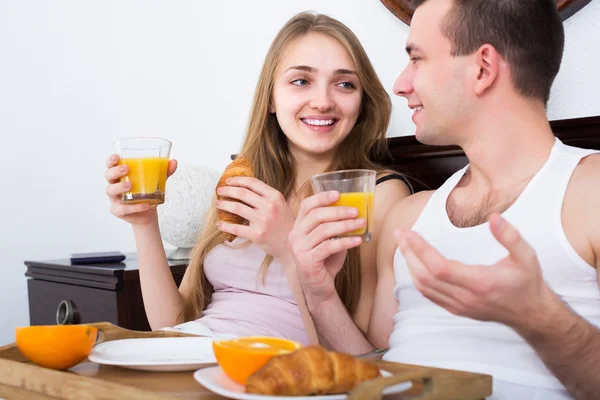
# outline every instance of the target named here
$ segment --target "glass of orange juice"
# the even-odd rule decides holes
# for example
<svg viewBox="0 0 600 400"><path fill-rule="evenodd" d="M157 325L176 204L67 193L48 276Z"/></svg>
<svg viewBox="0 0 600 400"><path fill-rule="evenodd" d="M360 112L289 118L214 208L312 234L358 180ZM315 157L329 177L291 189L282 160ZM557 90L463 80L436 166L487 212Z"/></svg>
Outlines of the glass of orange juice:
<svg viewBox="0 0 600 400"><path fill-rule="evenodd" d="M350 236L361 236L364 242L370 242L372 233L374 192L376 180L376 170L356 169L354 170L343 170L330 172L316 175L311 178L311 184L315 194L321 192L334 190L339 192L340 196L338 200L330 205L333 206L340 206L353 207L358 209L358 214L357 218L365 218L367 222L366 226L357 230L346 233L341 237Z"/></svg>
<svg viewBox="0 0 600 400"><path fill-rule="evenodd" d="M132 183L130 191L123 194L121 199L123 203L134 204L139 203L160 204L164 203L168 165L171 146L171 142L165 139L149 137L134 137L121 139L115 142L115 149L120 158L119 165L127 165L129 168L129 173L120 180Z"/></svg>

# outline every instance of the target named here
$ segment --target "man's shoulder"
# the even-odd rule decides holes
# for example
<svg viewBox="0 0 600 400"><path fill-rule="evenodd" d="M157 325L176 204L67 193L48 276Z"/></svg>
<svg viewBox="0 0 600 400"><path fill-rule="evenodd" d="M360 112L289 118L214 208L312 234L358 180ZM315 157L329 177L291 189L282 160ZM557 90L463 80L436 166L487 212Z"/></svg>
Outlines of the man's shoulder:
<svg viewBox="0 0 600 400"><path fill-rule="evenodd" d="M390 219L394 220L398 227L409 228L415 223L427 203L435 191L431 190L432 191L421 191L414 194L403 199L393 207L388 215Z"/></svg>
<svg viewBox="0 0 600 400"><path fill-rule="evenodd" d="M600 185L597 184L600 182L600 154L594 154L584 157L575 169L568 184L564 203L566 206L567 211L574 211L568 215L579 215L586 219L594 218L594 216L600 216L600 210L597 205L600 201Z"/></svg>
<svg viewBox="0 0 600 400"><path fill-rule="evenodd" d="M575 172L584 176L589 174L590 176L595 177L600 176L600 153L593 153L583 158L580 162L575 171Z"/></svg>
<svg viewBox="0 0 600 400"><path fill-rule="evenodd" d="M577 191L581 190L600 193L598 182L600 182L600 153L592 154L583 158L575 169L571 178L569 188Z"/></svg>
<svg viewBox="0 0 600 400"><path fill-rule="evenodd" d="M562 213L563 226L567 236L578 252L588 263L592 264L596 260L600 260L600 233L597 228L600 218L600 209L598 205L600 201L600 164L600 154L592 154L582 159L571 176L564 199ZM600 262L596 262L596 266L600 267Z"/></svg>
<svg viewBox="0 0 600 400"><path fill-rule="evenodd" d="M421 191L407 197L398 202L392 207L387 215L383 224L382 233L379 246L379 255L385 259L395 252L398 245L392 231L399 229L406 230L411 228L418 218L434 191ZM392 264L378 263L378 267L381 266Z"/></svg>

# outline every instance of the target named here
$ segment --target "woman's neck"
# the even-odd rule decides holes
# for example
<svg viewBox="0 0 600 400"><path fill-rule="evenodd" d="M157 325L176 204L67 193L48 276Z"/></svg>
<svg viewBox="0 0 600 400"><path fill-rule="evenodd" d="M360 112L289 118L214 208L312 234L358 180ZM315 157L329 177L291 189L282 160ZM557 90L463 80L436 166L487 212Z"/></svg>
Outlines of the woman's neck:
<svg viewBox="0 0 600 400"><path fill-rule="evenodd" d="M294 161L295 178L294 183L294 191L297 192L302 189L305 184L309 181L312 176L322 173L328 168L332 161L332 157L314 157L304 154L292 154Z"/></svg>
<svg viewBox="0 0 600 400"><path fill-rule="evenodd" d="M296 173L294 185L294 190L299 191L303 187L305 183L309 181L311 177L318 174L323 173L330 164L329 162L325 164L317 164L301 166L296 166Z"/></svg>

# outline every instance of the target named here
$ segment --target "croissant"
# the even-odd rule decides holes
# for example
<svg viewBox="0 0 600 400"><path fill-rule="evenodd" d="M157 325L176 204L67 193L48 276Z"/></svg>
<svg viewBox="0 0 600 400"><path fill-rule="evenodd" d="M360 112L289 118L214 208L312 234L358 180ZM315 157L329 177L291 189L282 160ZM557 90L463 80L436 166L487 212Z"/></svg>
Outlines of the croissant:
<svg viewBox="0 0 600 400"><path fill-rule="evenodd" d="M239 176L254 177L251 165L248 159L242 157L238 157L228 165L219 180L216 189L226 185L226 180L232 177ZM243 224L247 221L240 216L223 210L218 210L219 220L235 224ZM226 232L226 238L229 242L235 239L237 236ZM226 197L222 197L217 194L217 199L220 200L237 201L239 200Z"/></svg>
<svg viewBox="0 0 600 400"><path fill-rule="evenodd" d="M271 358L267 363L248 378L245 389L247 393L266 395L297 396L347 393L363 382L380 376L380 370L373 364L356 359L347 354L327 351L321 346L316 345L305 347L288 354Z"/></svg>

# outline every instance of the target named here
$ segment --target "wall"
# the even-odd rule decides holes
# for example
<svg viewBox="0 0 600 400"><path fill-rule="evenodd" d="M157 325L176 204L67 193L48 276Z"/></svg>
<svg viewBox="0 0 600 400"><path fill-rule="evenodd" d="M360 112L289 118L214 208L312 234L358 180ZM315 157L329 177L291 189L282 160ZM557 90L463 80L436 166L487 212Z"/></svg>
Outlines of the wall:
<svg viewBox="0 0 600 400"><path fill-rule="evenodd" d="M227 164L229 155L238 149L244 131L258 71L271 40L287 19L297 12L312 9L335 16L351 27L362 41L386 87L390 88L407 61L403 50L408 29L377 0L305 0L297 3L277 0L204 2L188 0L173 2L150 0L97 2L74 0L51 2L27 0L1 0L0 9L0 131L5 170L0 202L0 345L13 341L13 327L29 324L24 261L67 257L69 253L107 250L134 251L134 245L129 226L110 215L104 189L104 163L118 137L141 135L168 137L174 144L172 155L182 163L208 165L220 170ZM596 66L600 49L600 1L596 0L566 23L567 43L564 66L557 80L548 112L551 119L600 114L600 80ZM391 136L411 134L413 129L404 100L395 97Z"/></svg>

